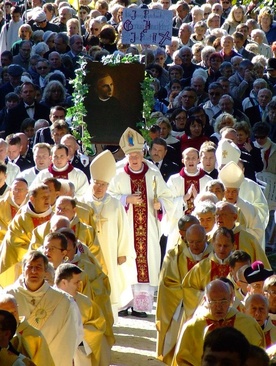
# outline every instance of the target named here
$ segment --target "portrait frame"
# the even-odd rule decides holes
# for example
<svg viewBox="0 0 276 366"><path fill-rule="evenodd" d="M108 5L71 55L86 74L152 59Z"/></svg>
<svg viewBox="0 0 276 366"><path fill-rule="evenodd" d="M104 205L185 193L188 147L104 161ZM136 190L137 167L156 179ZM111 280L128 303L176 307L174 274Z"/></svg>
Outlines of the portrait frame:
<svg viewBox="0 0 276 366"><path fill-rule="evenodd" d="M87 67L87 74L85 78L85 82L88 86L89 90L84 103L87 111L87 115L84 119L87 125L88 130L92 138L92 143L108 144L113 145L118 145L121 136L124 131L128 127L138 130L137 123L142 121L143 100L141 92L141 84L144 80L145 68L143 64L135 63L124 63L113 65L104 65L98 62L88 62ZM108 74L112 78L114 86L113 97L106 101L99 101L97 90L97 84L99 75Z"/></svg>

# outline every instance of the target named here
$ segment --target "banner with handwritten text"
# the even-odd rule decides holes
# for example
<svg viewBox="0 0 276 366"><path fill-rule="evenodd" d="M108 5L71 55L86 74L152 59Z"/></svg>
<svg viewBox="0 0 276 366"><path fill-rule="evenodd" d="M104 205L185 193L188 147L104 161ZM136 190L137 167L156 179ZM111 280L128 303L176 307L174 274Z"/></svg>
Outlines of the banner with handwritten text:
<svg viewBox="0 0 276 366"><path fill-rule="evenodd" d="M141 44L148 45L153 44L161 46L166 45L171 43L172 31L172 19L173 15L172 11L167 10L149 9L129 8L125 8L123 14L123 21L122 40L123 44Z"/></svg>

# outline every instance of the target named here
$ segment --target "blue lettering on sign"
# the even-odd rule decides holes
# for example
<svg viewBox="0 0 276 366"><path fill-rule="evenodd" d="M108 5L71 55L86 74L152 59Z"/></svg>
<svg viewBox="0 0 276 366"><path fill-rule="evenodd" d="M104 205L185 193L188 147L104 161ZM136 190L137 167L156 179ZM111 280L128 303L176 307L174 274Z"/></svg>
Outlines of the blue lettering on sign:
<svg viewBox="0 0 276 366"><path fill-rule="evenodd" d="M131 21L130 20L126 20L123 25L123 26L126 31L129 31L133 29L133 26Z"/></svg>

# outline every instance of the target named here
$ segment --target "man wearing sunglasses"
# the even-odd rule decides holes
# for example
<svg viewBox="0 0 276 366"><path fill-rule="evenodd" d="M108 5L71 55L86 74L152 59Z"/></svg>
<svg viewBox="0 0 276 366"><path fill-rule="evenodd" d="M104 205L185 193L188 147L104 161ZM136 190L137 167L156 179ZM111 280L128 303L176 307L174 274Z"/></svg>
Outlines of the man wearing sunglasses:
<svg viewBox="0 0 276 366"><path fill-rule="evenodd" d="M222 14L222 18L225 20L228 16L231 10L232 6L232 0L220 0L220 4L222 5L223 10Z"/></svg>
<svg viewBox="0 0 276 366"><path fill-rule="evenodd" d="M220 112L219 101L221 97L223 94L223 89L220 83L215 82L210 84L208 88L209 99L204 105L203 103L203 107L210 120L212 120L213 116L218 113Z"/></svg>

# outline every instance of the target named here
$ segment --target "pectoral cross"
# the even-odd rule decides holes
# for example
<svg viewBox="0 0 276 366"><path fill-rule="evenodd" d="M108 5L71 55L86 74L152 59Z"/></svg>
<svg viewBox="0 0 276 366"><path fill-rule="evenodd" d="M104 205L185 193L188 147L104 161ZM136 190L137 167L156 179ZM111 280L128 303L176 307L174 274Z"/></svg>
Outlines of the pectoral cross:
<svg viewBox="0 0 276 366"><path fill-rule="evenodd" d="M94 217L96 224L96 229L97 233L101 233L101 232L103 228L103 224L108 221L108 219L103 217L100 212L99 214L95 214Z"/></svg>

